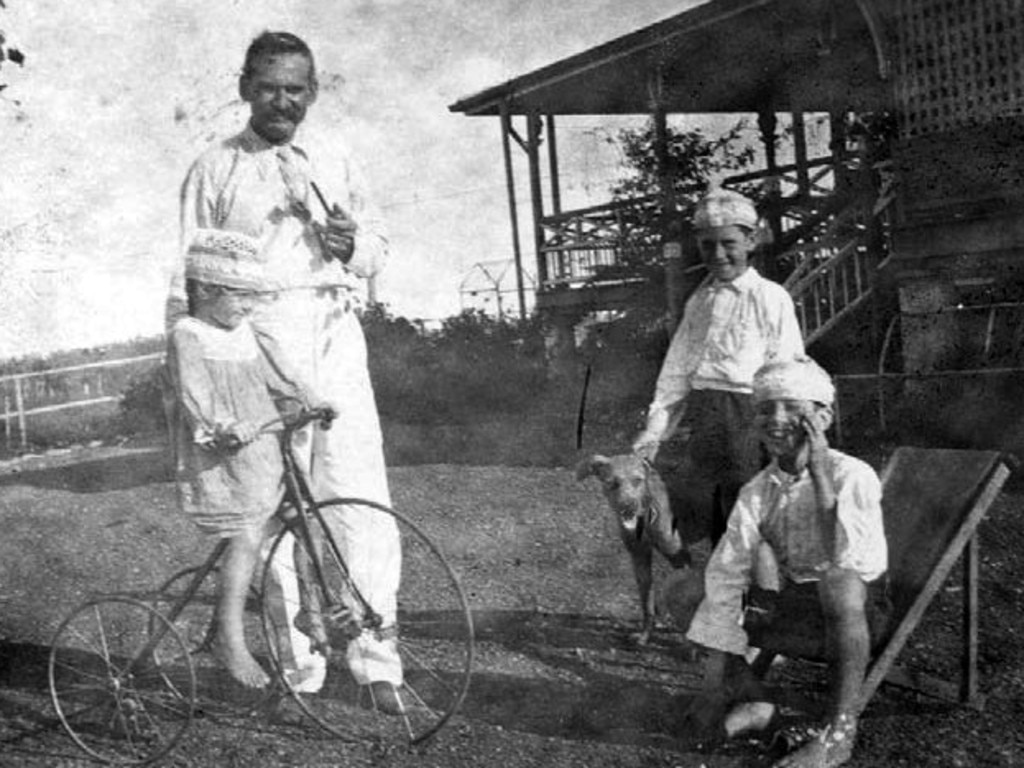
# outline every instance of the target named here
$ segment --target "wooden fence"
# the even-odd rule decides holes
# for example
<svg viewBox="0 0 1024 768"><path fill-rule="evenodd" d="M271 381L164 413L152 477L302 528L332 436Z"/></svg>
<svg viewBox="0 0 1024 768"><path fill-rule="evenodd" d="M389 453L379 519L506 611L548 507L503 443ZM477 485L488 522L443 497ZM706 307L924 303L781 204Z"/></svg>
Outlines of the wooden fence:
<svg viewBox="0 0 1024 768"><path fill-rule="evenodd" d="M29 417L71 409L87 408L118 401L125 389L135 377L145 373L162 362L164 353L152 353L145 355L0 376L0 396L3 402L3 409L0 416L4 423L5 444L8 450L17 447L24 450L28 447Z"/></svg>

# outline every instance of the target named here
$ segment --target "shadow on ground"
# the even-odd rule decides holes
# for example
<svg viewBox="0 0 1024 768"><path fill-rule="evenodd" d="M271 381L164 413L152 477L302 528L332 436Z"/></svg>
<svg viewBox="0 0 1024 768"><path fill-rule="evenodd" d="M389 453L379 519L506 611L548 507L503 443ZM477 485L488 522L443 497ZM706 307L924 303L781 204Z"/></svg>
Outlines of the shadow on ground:
<svg viewBox="0 0 1024 768"><path fill-rule="evenodd" d="M33 756L38 759L52 760L55 765L80 755L69 740L65 741L64 733L49 700L47 670L49 648L25 643L0 642L0 752L12 759L18 754Z"/></svg>
<svg viewBox="0 0 1024 768"><path fill-rule="evenodd" d="M693 741L681 727L684 714L699 681L699 668L680 633L663 631L644 647L637 647L629 637L635 626L603 617L523 611L482 610L474 612L479 661L464 708L469 718L511 729L551 737L605 741L630 744L662 744L673 740Z"/></svg>
<svg viewBox="0 0 1024 768"><path fill-rule="evenodd" d="M629 626L600 617L513 611L482 611L475 614L479 654L470 689L458 719L471 726L474 722L512 731L571 740L666 746L682 738L677 725L690 698L679 690L694 677L694 664L682 657L675 638L661 635L643 650L629 646ZM0 748L29 747L43 731L62 732L48 701L47 647L24 643L0 642L0 714L7 725L0 731Z"/></svg>
<svg viewBox="0 0 1024 768"><path fill-rule="evenodd" d="M155 483L170 482L173 478L173 467L167 451L162 449L152 449L73 463L66 463L58 461L41 466L26 464L24 468L15 468L0 475L0 487L19 485L78 493L100 493L144 486Z"/></svg>
<svg viewBox="0 0 1024 768"><path fill-rule="evenodd" d="M686 730L684 713L699 685L700 668L680 633L662 629L645 648L636 647L630 640L633 624L605 617L512 610L485 610L474 612L478 655L469 692L460 714L448 729L471 734L473 725L560 740L667 749L675 753L696 753L730 759L729 765L764 766L769 762L767 741L750 739L724 743L718 739L702 740ZM62 729L50 704L47 668L49 647L26 643L0 642L0 752L57 765L81 757ZM877 697L868 717L947 710L943 707L915 705L900 697ZM224 735L268 729L264 716L249 721L206 721ZM791 678L788 684L806 688L808 683ZM287 739L287 727L279 736Z"/></svg>

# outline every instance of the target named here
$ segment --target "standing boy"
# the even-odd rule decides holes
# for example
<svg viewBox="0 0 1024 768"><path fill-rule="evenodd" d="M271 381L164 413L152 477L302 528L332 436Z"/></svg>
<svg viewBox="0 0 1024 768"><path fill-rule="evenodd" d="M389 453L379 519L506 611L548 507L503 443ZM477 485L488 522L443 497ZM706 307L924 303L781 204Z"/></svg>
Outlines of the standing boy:
<svg viewBox="0 0 1024 768"><path fill-rule="evenodd" d="M767 362L803 354L803 342L791 298L783 286L761 277L749 261L758 244L759 218L752 201L737 192L716 189L698 202L693 218L697 243L709 274L687 302L681 322L673 338L660 372L644 430L634 441L634 452L655 463L673 492L681 492L698 510L711 506L711 535L714 542L720 537L740 487L761 467L761 454L751 428L753 423L752 380L755 372ZM690 436L680 451L659 449L677 430Z"/></svg>

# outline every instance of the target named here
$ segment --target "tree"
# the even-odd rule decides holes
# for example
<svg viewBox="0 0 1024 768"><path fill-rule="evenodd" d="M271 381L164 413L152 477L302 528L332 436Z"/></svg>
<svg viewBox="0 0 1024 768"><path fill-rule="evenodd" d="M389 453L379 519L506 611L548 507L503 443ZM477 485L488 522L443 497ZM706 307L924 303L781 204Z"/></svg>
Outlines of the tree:
<svg viewBox="0 0 1024 768"><path fill-rule="evenodd" d="M622 209L622 231L627 234L616 266L602 271L602 277L612 277L607 272L614 270L617 276L642 275L654 280L660 279L663 265L659 246L664 240L677 238L690 210L716 177L730 171L739 171L749 166L755 159L755 148L743 139L746 123L739 121L728 132L716 137L709 137L700 129L683 130L667 126L664 169L659 162L655 124L652 118L640 129L623 129L608 142L620 145L625 158L626 174L611 186L614 201L622 203L634 202ZM663 189L663 179L670 180L670 190ZM671 200L671 210L664 210L666 200Z"/></svg>
<svg viewBox="0 0 1024 768"><path fill-rule="evenodd" d="M660 168L657 153L655 124L650 119L642 129L623 129L617 138L625 156L628 174L612 186L613 197L617 200L666 194L662 187L662 177L670 179L672 196L680 208L693 203L707 188L714 177L728 171L738 171L750 165L755 158L753 145L743 142L744 122L740 121L724 134L717 137L708 137L700 129L682 130L667 126L665 169Z"/></svg>
<svg viewBox="0 0 1024 768"><path fill-rule="evenodd" d="M22 66L24 65L25 56L20 50L9 45L4 32L0 29L0 69L2 69L5 62L10 62ZM0 93L7 87L6 83L0 82ZM4 0L0 0L0 9L7 9Z"/></svg>

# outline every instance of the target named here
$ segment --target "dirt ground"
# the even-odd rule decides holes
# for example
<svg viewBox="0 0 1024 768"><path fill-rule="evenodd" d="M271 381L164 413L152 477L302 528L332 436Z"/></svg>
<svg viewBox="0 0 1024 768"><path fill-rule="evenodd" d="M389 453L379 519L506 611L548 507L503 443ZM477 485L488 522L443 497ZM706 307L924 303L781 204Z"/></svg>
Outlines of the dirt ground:
<svg viewBox="0 0 1024 768"><path fill-rule="evenodd" d="M179 766L587 766L591 768L669 766L713 768L769 765L765 739L743 739L730 743L699 741L680 727L680 713L695 690L700 672L679 632L664 627L647 648L637 649L629 641L638 613L630 568L596 486L578 484L568 469L420 466L391 469L395 506L419 522L440 545L458 572L474 609L479 649L473 682L462 712L424 749L341 743L311 729L270 725L262 721L198 722L164 764ZM77 455L6 466L0 472L0 766L89 766L59 726L49 705L45 669L49 638L61 618L82 598L95 592L145 590L201 556L205 546L177 511L161 452L100 449ZM866 712L853 766L1024 766L1024 651L1021 640L1024 617L1024 490L1012 489L1002 495L981 527L981 684L987 702L982 710L951 705L884 685ZM960 582L955 571L900 659L914 669L956 680L959 650ZM770 683L813 704L822 696L822 670L807 663L787 662L772 670Z"/></svg>

